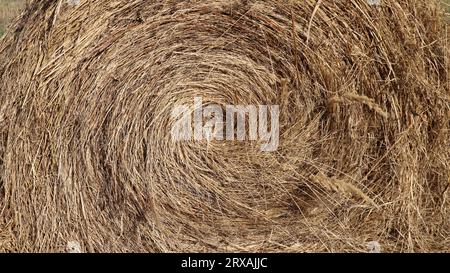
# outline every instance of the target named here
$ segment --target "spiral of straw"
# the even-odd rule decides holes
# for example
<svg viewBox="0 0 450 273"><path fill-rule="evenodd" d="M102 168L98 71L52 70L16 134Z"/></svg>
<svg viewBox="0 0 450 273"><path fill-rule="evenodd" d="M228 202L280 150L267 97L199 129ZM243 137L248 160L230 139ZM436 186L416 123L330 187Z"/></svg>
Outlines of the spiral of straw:
<svg viewBox="0 0 450 273"><path fill-rule="evenodd" d="M78 1L30 0L21 16L0 43L0 251L64 252L67 242L79 242L83 252L139 252L206 251L279 252L366 251L367 242L378 241L385 251L450 251L450 135L450 94L448 80L447 26L437 2L417 0L382 0L375 6L364 0L339 1L237 0L182 1L168 0L84 0ZM276 152L261 152L253 141L197 141L173 142L170 132L173 122L170 111L178 105L190 105L195 97L202 97L204 105L280 105L280 145Z"/></svg>

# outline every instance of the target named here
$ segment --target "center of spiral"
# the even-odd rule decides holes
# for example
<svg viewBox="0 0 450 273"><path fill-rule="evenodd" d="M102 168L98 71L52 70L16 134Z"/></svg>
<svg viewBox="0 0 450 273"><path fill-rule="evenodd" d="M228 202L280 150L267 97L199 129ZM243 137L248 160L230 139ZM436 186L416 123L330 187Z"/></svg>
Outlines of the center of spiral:
<svg viewBox="0 0 450 273"><path fill-rule="evenodd" d="M178 105L173 108L172 115L173 123L171 133L173 142L186 141L215 141L258 141L262 142L260 149L263 152L271 152L276 151L279 145L279 134L280 130L279 121L279 105L229 105L223 106L215 104L204 105L202 97L195 97L193 105Z"/></svg>

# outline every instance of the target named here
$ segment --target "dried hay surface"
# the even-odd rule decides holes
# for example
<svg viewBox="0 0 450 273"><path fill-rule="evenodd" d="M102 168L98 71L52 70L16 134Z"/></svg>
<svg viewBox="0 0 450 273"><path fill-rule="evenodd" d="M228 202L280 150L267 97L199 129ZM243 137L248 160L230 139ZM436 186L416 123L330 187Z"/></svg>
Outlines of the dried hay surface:
<svg viewBox="0 0 450 273"><path fill-rule="evenodd" d="M82 251L100 252L183 251L367 251L367 242L378 241L385 251L450 251L450 163L448 57L446 25L436 2L421 0L382 0L380 6L370 6L364 0L248 1L211 0L203 1L81 0L78 5L75 1L38 0L30 2L13 29L0 43L0 251L64 251L68 241L81 242ZM261 153L258 146L248 142L200 142L172 143L170 133L172 107L191 102L195 96L202 96L205 103L256 105L281 104L281 143L277 152Z"/></svg>

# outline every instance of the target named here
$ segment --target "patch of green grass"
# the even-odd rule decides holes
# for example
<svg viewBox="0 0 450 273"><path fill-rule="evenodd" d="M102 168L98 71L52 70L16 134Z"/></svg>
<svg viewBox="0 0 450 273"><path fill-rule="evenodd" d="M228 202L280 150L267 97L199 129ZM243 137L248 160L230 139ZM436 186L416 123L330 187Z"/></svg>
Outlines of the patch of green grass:
<svg viewBox="0 0 450 273"><path fill-rule="evenodd" d="M447 12L450 12L450 0L443 0L443 4L445 7Z"/></svg>
<svg viewBox="0 0 450 273"><path fill-rule="evenodd" d="M24 0L0 0L0 37L5 33L7 25L9 24L12 19L18 15L25 2Z"/></svg>

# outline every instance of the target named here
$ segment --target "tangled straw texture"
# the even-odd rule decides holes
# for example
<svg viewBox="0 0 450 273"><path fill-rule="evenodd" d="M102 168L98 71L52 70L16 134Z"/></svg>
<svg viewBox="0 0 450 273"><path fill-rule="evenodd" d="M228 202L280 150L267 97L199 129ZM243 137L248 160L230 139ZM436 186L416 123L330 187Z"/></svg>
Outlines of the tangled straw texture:
<svg viewBox="0 0 450 273"><path fill-rule="evenodd" d="M77 4L54 0L31 1L14 27L0 43L0 251L64 251L68 241L80 242L83 251L95 252L228 251L367 251L367 242L378 241L385 251L450 251L450 163L448 57L446 26L437 3L423 0L382 0L381 5L371 6L365 0L337 1L214 0L204 1L82 0ZM203 97L203 104L236 105L280 105L280 147L276 152L262 153L255 142L191 141L174 143L171 139L171 111L176 105L192 104L194 97Z"/></svg>

